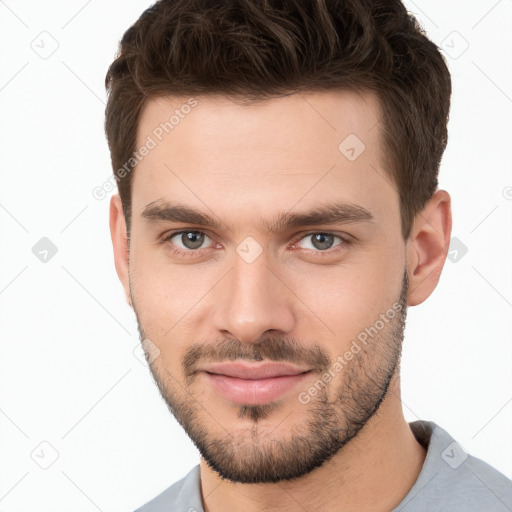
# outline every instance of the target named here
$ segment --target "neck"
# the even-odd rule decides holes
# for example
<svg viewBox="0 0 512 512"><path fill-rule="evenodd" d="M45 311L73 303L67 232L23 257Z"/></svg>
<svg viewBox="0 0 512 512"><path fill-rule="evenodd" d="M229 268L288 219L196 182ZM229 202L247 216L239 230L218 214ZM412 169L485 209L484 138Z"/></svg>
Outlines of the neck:
<svg viewBox="0 0 512 512"><path fill-rule="evenodd" d="M353 439L328 461L310 473L296 480L265 484L241 484L223 480L201 458L200 467L202 496L205 512L220 512L226 510L243 510L247 512L273 511L290 512L300 509L344 512L356 510L363 512L382 512L391 510L399 504L414 484L421 470L427 452L417 441L403 415L400 397L399 377L396 373L392 380L387 394L377 412Z"/></svg>

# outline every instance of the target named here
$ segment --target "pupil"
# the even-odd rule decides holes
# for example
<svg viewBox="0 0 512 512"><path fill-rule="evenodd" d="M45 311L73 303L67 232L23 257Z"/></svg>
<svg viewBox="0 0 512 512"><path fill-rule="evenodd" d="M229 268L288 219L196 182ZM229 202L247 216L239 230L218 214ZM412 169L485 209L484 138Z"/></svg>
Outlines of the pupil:
<svg viewBox="0 0 512 512"><path fill-rule="evenodd" d="M312 242L314 246L318 249L328 249L332 246L333 242L333 235L325 234L319 233L321 234L316 234L312 236Z"/></svg>
<svg viewBox="0 0 512 512"><path fill-rule="evenodd" d="M190 249L194 249L200 247L204 240L204 234L196 232L188 232L182 234L182 242L184 246Z"/></svg>

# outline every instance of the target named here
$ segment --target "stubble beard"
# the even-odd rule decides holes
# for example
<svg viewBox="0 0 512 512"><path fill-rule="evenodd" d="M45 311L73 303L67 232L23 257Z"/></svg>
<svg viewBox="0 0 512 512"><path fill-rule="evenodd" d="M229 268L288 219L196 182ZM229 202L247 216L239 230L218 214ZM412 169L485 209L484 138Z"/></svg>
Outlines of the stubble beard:
<svg viewBox="0 0 512 512"><path fill-rule="evenodd" d="M249 422L251 426L232 433L221 415L218 419L199 402L191 389L197 375L193 371L195 363L204 356L217 356L216 360L235 359L268 360L312 363L317 369L319 378L334 365L320 346L314 350L305 348L288 339L267 338L256 344L242 344L236 340L228 339L214 346L195 345L188 350L183 361L183 373L185 377L185 387L164 367L154 364L150 365L153 377L168 408L187 433L209 466L224 479L241 483L269 483L295 479L309 473L322 465L353 439L376 413L387 394L393 375L399 371L407 308L408 279L406 271L403 278L397 314L374 336L370 339L336 377L306 404L296 402L295 409L307 411L305 420L286 429L287 436L277 435L280 418L276 414L276 424L272 429L264 428L261 422L269 419L280 407L276 403L236 406L237 416ZM132 296L142 341L147 338L138 316ZM336 383L339 387L335 394L331 389Z"/></svg>

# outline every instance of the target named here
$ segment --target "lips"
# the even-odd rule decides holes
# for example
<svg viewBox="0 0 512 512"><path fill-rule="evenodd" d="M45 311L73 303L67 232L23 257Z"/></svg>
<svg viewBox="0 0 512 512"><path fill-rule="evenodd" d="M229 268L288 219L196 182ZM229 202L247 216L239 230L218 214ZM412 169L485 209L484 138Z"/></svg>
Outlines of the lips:
<svg viewBox="0 0 512 512"><path fill-rule="evenodd" d="M309 370L308 368L301 368L290 364L269 362L261 363L235 362L226 362L222 363L216 363L208 365L204 370L209 373L242 379L253 380L296 375L303 373Z"/></svg>
<svg viewBox="0 0 512 512"><path fill-rule="evenodd" d="M267 362L263 363L232 362L210 364L200 370L204 373L210 385L219 393L233 403L248 405L259 405L275 401L297 386L311 372L308 368L300 367L286 363Z"/></svg>

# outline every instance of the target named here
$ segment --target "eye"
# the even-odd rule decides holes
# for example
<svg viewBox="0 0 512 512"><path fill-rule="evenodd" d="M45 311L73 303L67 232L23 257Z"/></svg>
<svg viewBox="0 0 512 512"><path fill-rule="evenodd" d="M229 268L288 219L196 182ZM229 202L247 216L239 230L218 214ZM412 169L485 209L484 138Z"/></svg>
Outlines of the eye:
<svg viewBox="0 0 512 512"><path fill-rule="evenodd" d="M177 247L178 249L182 250L193 251L200 248L207 240L212 241L206 234L200 231L188 230L177 232L169 234L166 238L166 241Z"/></svg>
<svg viewBox="0 0 512 512"><path fill-rule="evenodd" d="M214 248L215 242L205 232L191 229L168 233L162 241L175 255L182 256L198 256L205 254L203 249ZM339 235L323 232L308 233L292 245L307 250L317 253L319 255L323 253L332 255L334 253L341 251L351 244L350 240L346 239Z"/></svg>
<svg viewBox="0 0 512 512"><path fill-rule="evenodd" d="M318 232L320 233L315 233L309 234L301 239L297 244L299 246L305 249L321 251L325 251L332 248L343 244L344 243L349 243L340 236L328 233ZM338 239L339 243L335 243Z"/></svg>

